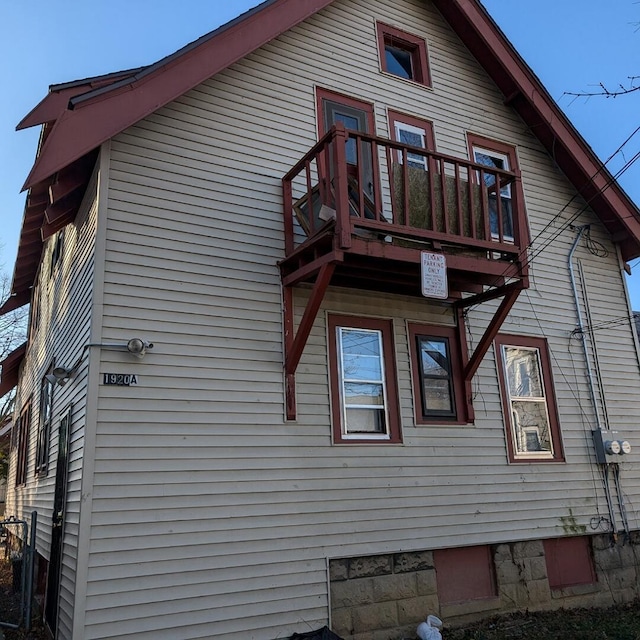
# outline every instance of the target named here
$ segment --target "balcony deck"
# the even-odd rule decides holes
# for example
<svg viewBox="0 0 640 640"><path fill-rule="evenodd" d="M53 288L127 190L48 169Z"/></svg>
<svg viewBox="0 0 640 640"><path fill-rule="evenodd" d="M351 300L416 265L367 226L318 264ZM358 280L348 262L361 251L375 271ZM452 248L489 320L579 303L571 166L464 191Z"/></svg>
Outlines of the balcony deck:
<svg viewBox="0 0 640 640"><path fill-rule="evenodd" d="M447 265L450 299L458 299L465 293L477 294L487 287L499 287L509 280L526 277L527 228L519 174L501 170L354 131L336 125L283 177L285 229L285 258L280 264L284 286L314 281L321 265L334 263L333 284L373 290L401 292L411 295L421 295L420 278L421 252L428 251L444 254Z"/></svg>
<svg viewBox="0 0 640 640"><path fill-rule="evenodd" d="M503 298L472 356L464 355L464 381L470 399L470 381L521 290L528 286L526 251L528 242L526 221L519 174L412 147L335 125L283 178L285 239L285 258L279 263L283 286L287 419L296 419L295 372L328 285L333 285L418 296L423 295L422 263L424 252L438 254L437 261L446 263L447 288L436 297L453 304L460 327L464 322L462 308L496 298ZM300 323L294 327L293 288L300 283L314 284Z"/></svg>

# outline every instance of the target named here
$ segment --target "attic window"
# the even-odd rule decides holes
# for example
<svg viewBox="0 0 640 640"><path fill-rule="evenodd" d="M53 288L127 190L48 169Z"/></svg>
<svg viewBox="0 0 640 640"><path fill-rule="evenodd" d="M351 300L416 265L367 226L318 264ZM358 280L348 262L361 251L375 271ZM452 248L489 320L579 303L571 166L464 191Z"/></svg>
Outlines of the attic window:
<svg viewBox="0 0 640 640"><path fill-rule="evenodd" d="M381 23L377 23L378 44L382 71L412 81L429 86L430 82L426 46L424 39L388 25Z"/></svg>

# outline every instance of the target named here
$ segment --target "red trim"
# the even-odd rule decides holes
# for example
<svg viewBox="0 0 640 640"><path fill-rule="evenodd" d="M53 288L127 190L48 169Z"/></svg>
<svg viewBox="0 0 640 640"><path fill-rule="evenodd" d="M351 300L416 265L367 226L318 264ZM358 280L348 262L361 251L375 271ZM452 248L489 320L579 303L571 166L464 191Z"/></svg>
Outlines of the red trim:
<svg viewBox="0 0 640 640"><path fill-rule="evenodd" d="M439 424L467 424L467 418L465 408L465 396L459 332L465 328L427 325L414 323L408 323L413 384L414 399L414 415L416 424L424 425ZM423 411L423 391L421 380L419 359L420 355L417 349L417 337L442 337L448 339L454 401L454 407L455 415L450 417L424 416Z"/></svg>
<svg viewBox="0 0 640 640"><path fill-rule="evenodd" d="M207 37L124 81L116 81L112 90L99 90L89 94L90 100L78 102L72 111L66 110L61 114L42 147L24 188L36 185L114 136L272 39L330 4L332 0L275 0L224 27ZM466 46L477 59L533 133L553 156L560 168L588 202L620 244L624 260L640 256L640 211L616 183L611 184L611 176L517 53L477 0L434 0L435 5ZM53 99L45 107L44 101L23 120L21 127L51 117L60 108L57 100ZM18 255L21 269L32 276L35 270L30 257ZM14 282L13 293L21 287ZM23 268L23 258L31 265Z"/></svg>
<svg viewBox="0 0 640 640"><path fill-rule="evenodd" d="M518 113L554 159L563 172L613 234L618 231L631 236L631 246L623 244L623 257L627 260L640 256L640 211L615 181L571 123L479 2L475 0L434 0L435 6L496 84L505 97L509 97L508 104Z"/></svg>
<svg viewBox="0 0 640 640"><path fill-rule="evenodd" d="M68 107L70 100L93 89L114 83L119 80L132 76L141 69L132 70L113 73L55 86L50 88L50 93L20 121L15 129L19 130L56 120Z"/></svg>
<svg viewBox="0 0 640 640"><path fill-rule="evenodd" d="M30 299L30 293L29 289L25 289L8 297L0 307L0 316L19 308L29 303Z"/></svg>
<svg viewBox="0 0 640 640"><path fill-rule="evenodd" d="M509 163L508 171L515 173L520 175L520 171L516 147L512 145L499 141L481 136L467 131L467 140L469 159L475 163L473 148L478 147L497 152L507 156ZM515 217L520 211L525 212L524 203L524 197L521 180L517 180L513 185L514 195L513 203L521 203L520 207L514 206L513 211ZM531 239L528 220L525 219L512 222L519 227L524 226L519 235L523 244L530 245ZM522 217L526 218L524 213Z"/></svg>
<svg viewBox="0 0 640 640"><path fill-rule="evenodd" d="M332 407L333 441L337 444L379 444L402 443L400 420L399 400L397 390L397 379L395 353L393 337L393 324L391 320L365 318L353 316L341 316L331 314L328 318L328 340L329 370ZM371 329L381 331L382 335L386 388L388 405L387 410L389 423L388 428L389 439L357 438L347 438L343 437L342 418L342 404L339 381L336 329L339 327Z"/></svg>
<svg viewBox="0 0 640 640"><path fill-rule="evenodd" d="M469 132L467 132L467 139L469 158L474 163L473 147L478 147L498 152L508 157L510 166L506 170L513 172L519 171L518 160L515 146L503 142L488 138Z"/></svg>
<svg viewBox="0 0 640 640"><path fill-rule="evenodd" d="M387 69L385 47L387 44L394 45L411 54L412 62L412 70L415 76L409 80L427 86L431 86L431 81L426 44L424 39L420 37L386 24L377 22L376 25L381 70L392 75L397 75Z"/></svg>
<svg viewBox="0 0 640 640"><path fill-rule="evenodd" d="M323 100L345 105L346 106L363 111L366 115L368 131L365 132L375 135L375 131L374 104L340 93L319 87L316 87L316 105L318 136L319 138L327 133L324 118L324 113Z"/></svg>
<svg viewBox="0 0 640 640"><path fill-rule="evenodd" d="M171 58L152 72L142 77L136 76L113 91L102 94L93 101L77 105L73 111L65 111L57 121L23 187L34 186L127 128L221 71L330 4L332 0L277 0L222 29L214 37L205 39L196 47L186 49L182 54Z"/></svg>
<svg viewBox="0 0 640 640"><path fill-rule="evenodd" d="M0 396L3 396L17 385L19 374L19 368L25 356L26 352L27 343L25 342L8 354L7 356L0 364L2 371L0 382Z"/></svg>
<svg viewBox="0 0 640 640"><path fill-rule="evenodd" d="M500 386L509 461L513 463L535 463L564 462L564 457L554 385L552 375L552 370L547 340L543 338L501 334L496 336L494 344L496 361ZM553 448L553 457L535 457L530 455L525 458L516 456L516 450L513 442L511 408L507 385L505 377L505 367L501 348L504 344L538 349L543 378L545 397L549 419L549 423Z"/></svg>
<svg viewBox="0 0 640 640"><path fill-rule="evenodd" d="M527 287L528 283L521 280L503 287L504 297L486 329L475 350L471 357L465 365L464 375L465 381L471 381L488 350L492 342L498 333L515 302L521 290ZM493 294L503 293L499 290L492 291L490 290L484 293L473 297L477 300L481 300L485 297ZM464 300L465 305L472 298L468 298Z"/></svg>

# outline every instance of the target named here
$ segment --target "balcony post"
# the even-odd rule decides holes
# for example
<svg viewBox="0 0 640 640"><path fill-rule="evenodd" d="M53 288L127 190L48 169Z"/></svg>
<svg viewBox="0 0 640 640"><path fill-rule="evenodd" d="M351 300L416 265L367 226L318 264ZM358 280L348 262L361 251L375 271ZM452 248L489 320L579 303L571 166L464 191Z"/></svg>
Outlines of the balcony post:
<svg viewBox="0 0 640 640"><path fill-rule="evenodd" d="M351 238L351 227L349 207L348 182L346 150L346 145L348 137L347 131L342 123L337 123L333 126L335 130L334 137L333 153L334 184L336 204L336 233L340 249L349 249L352 243Z"/></svg>
<svg viewBox="0 0 640 640"><path fill-rule="evenodd" d="M289 256L294 250L293 210L293 200L291 179L287 177L282 178L283 196L284 222L285 256Z"/></svg>
<svg viewBox="0 0 640 640"><path fill-rule="evenodd" d="M513 208L514 239L517 243L521 253L525 253L529 243L528 230L526 223L524 205L524 199L522 187L521 173L516 170L514 183L512 191L515 206Z"/></svg>

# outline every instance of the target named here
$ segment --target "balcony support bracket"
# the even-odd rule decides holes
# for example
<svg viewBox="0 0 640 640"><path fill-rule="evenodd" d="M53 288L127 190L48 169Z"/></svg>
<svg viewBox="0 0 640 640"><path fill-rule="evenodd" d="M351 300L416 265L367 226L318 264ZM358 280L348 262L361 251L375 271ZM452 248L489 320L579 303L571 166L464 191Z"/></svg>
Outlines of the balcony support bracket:
<svg viewBox="0 0 640 640"><path fill-rule="evenodd" d="M465 385L469 385L487 351L498 333L521 291L528 287L528 278L524 277L523 279L496 289L461 300L455 305L460 309L499 297L504 296L502 301L495 313L474 352L467 362L464 369L464 377Z"/></svg>
<svg viewBox="0 0 640 640"><path fill-rule="evenodd" d="M323 264L320 268L297 332L295 332L294 321L293 286L283 286L283 307L285 333L284 337L285 363L284 367L286 400L286 420L295 420L297 411L296 407L295 384L295 373L316 317L336 266L335 262Z"/></svg>

